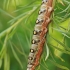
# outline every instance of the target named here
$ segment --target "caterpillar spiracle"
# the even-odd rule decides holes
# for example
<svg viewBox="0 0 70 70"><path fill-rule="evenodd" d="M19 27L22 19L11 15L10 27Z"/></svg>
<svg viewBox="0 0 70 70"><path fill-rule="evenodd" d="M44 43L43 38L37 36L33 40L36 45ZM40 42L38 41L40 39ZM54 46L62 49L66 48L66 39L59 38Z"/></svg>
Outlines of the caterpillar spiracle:
<svg viewBox="0 0 70 70"><path fill-rule="evenodd" d="M50 22L51 11L52 12L53 11L52 4L53 0L42 0L42 2L39 13L38 17L36 21L36 23L33 33L32 42L30 52L28 57L28 61L27 70L35 70L36 66L39 64L39 60L41 56L43 49L44 44L46 39L47 27Z"/></svg>

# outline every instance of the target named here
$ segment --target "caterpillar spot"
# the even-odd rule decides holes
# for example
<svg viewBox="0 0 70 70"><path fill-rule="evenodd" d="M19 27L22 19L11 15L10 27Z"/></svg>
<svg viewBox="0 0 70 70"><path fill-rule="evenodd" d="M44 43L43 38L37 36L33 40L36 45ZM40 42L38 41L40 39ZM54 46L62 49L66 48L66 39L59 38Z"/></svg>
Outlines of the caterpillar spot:
<svg viewBox="0 0 70 70"><path fill-rule="evenodd" d="M40 22L37 18L36 24L38 24Z"/></svg>
<svg viewBox="0 0 70 70"><path fill-rule="evenodd" d="M35 35L39 34L38 33L38 32L34 30L33 33Z"/></svg>
<svg viewBox="0 0 70 70"><path fill-rule="evenodd" d="M36 24L43 23L44 20L42 19L37 19Z"/></svg>
<svg viewBox="0 0 70 70"><path fill-rule="evenodd" d="M30 49L30 52L33 53L35 52L34 49Z"/></svg>
<svg viewBox="0 0 70 70"><path fill-rule="evenodd" d="M39 10L39 15L44 12L40 11Z"/></svg>
<svg viewBox="0 0 70 70"><path fill-rule="evenodd" d="M37 43L41 41L39 40L34 40L33 38L32 43L32 44L36 44Z"/></svg>
<svg viewBox="0 0 70 70"><path fill-rule="evenodd" d="M34 30L33 33L33 35L38 35L39 36L42 31L40 30L38 31Z"/></svg>
<svg viewBox="0 0 70 70"><path fill-rule="evenodd" d="M32 57L28 57L29 60L33 60L33 58Z"/></svg>
<svg viewBox="0 0 70 70"><path fill-rule="evenodd" d="M35 44L37 42L34 40L32 40L32 44Z"/></svg>

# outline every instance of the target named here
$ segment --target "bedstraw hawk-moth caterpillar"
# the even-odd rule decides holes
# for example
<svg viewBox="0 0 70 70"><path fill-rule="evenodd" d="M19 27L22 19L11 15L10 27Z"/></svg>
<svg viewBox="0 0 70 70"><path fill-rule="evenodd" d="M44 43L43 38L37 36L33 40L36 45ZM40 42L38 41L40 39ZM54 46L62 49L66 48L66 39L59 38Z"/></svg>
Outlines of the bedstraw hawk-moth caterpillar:
<svg viewBox="0 0 70 70"><path fill-rule="evenodd" d="M50 17L53 10L52 5L53 0L42 0L42 2L39 12L38 18L37 18L35 27L33 33L32 42L30 52L28 57L28 61L27 70L35 70L35 67L39 64L39 60L41 56L43 49L44 44L46 39L47 27L50 22Z"/></svg>

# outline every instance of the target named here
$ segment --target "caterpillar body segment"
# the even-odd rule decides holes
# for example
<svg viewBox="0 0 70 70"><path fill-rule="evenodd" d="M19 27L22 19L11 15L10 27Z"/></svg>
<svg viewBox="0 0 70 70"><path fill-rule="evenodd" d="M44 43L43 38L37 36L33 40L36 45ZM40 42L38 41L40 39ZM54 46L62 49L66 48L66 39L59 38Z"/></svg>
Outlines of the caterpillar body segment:
<svg viewBox="0 0 70 70"><path fill-rule="evenodd" d="M28 60L27 70L35 70L36 66L38 66L39 62L39 60L41 56L43 49L46 38L46 34L48 30L47 27L50 22L50 19L51 13L53 10L52 5L52 1L54 0L42 0L42 4L40 8L38 17L37 18L35 27L33 32L32 43L31 41L32 45L31 46L29 55Z"/></svg>

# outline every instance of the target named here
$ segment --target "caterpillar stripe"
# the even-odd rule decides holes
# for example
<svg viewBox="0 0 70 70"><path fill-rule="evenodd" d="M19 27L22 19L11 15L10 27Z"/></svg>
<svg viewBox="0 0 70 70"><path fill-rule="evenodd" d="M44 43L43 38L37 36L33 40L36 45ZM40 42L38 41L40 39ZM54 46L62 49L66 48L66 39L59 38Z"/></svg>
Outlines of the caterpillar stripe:
<svg viewBox="0 0 70 70"><path fill-rule="evenodd" d="M43 49L44 44L46 39L47 27L50 22L50 18L52 10L53 10L52 5L52 1L54 0L42 0L42 5L41 5L38 17L36 21L36 23L33 33L32 43L29 55L28 60L27 70L35 70L35 67L39 64L39 60L41 56Z"/></svg>

